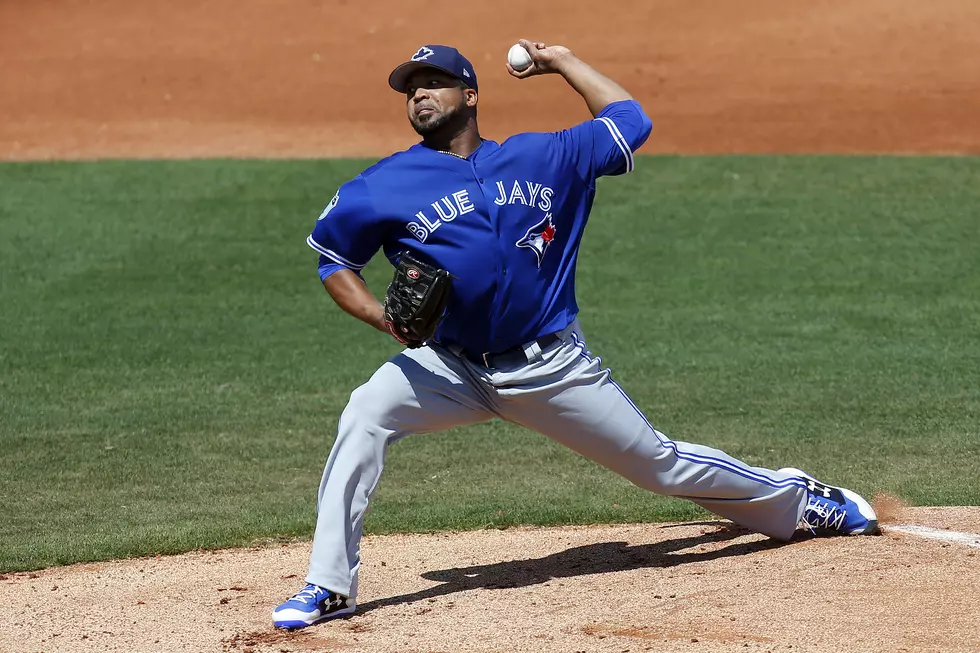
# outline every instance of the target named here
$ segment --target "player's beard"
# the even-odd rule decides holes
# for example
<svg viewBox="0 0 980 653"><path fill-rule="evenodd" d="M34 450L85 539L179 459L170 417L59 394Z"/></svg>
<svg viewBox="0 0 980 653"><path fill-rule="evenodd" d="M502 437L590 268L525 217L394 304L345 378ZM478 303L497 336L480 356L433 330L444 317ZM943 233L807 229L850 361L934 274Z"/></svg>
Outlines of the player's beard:
<svg viewBox="0 0 980 653"><path fill-rule="evenodd" d="M410 119L412 126L419 135L425 137L437 134L445 129L452 129L458 122L465 121L465 117L461 109L463 104L452 107L443 113L436 115L431 114L421 117L413 114Z"/></svg>

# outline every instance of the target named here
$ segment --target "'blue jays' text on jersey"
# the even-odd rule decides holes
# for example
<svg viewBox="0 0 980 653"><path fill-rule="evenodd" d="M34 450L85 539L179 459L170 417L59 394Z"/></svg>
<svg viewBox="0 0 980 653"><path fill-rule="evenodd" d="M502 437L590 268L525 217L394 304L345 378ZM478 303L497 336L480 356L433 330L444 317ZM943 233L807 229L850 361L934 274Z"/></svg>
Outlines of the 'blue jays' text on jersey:
<svg viewBox="0 0 980 653"><path fill-rule="evenodd" d="M320 216L307 243L320 254L321 280L343 267L359 272L380 248L393 264L401 251L410 251L418 258L449 271L454 276L453 295L435 338L443 344L455 344L472 353L499 352L569 326L578 312L573 285L578 249L595 194L595 181L599 176L624 174L634 168L633 152L648 138L652 124L636 101L610 103L596 118L560 132L519 134L499 144L487 140L465 160L418 145L382 160L342 186Z"/></svg>

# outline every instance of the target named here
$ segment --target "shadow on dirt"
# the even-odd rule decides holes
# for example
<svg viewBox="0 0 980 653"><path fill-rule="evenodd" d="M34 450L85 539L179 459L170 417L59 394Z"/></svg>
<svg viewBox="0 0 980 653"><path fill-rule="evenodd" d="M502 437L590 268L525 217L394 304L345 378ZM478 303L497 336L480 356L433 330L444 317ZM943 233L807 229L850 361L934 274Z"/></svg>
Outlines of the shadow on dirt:
<svg viewBox="0 0 980 653"><path fill-rule="evenodd" d="M443 583L417 592L370 601L359 605L356 613L359 617L374 609L419 601L475 589L499 589L529 586L563 578L647 568L665 568L735 556L745 555L790 545L798 540L786 543L770 539L756 540L717 548L688 550L697 547L727 542L752 533L731 524L697 536L668 540L651 544L631 545L624 542L606 542L571 548L545 557L508 561L490 564L425 572L421 577ZM708 522L705 526L718 527L718 522Z"/></svg>

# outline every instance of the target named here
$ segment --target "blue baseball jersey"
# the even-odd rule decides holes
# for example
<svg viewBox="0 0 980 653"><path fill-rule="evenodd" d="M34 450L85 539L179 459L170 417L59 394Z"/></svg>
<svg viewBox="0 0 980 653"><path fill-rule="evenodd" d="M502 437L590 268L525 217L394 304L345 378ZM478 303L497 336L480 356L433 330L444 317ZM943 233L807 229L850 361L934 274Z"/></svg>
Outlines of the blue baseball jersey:
<svg viewBox="0 0 980 653"><path fill-rule="evenodd" d="M499 352L562 329L571 324L579 310L575 295L575 271L580 242L595 197L597 177L632 172L634 165L633 152L647 140L652 124L638 103L630 100L610 104L594 119L559 132L518 134L499 144L486 139L466 160L419 145L385 158L342 186L321 214L306 243L320 254L320 279L346 267L358 273L380 249L394 266L400 253L408 250L421 260L449 271L454 277L452 298L434 339L443 344L455 344L472 353Z"/></svg>

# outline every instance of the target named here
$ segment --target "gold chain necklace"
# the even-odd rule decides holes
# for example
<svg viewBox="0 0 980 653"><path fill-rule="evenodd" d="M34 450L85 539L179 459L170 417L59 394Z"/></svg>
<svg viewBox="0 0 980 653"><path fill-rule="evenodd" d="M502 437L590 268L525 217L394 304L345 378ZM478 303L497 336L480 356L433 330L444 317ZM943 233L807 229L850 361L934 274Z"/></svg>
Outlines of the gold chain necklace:
<svg viewBox="0 0 980 653"><path fill-rule="evenodd" d="M439 153L450 155L454 157L458 158L462 160L468 160L468 157L450 151L444 150L435 150ZM480 145L482 145L484 141L481 137L480 141ZM480 147L478 146L477 150Z"/></svg>

